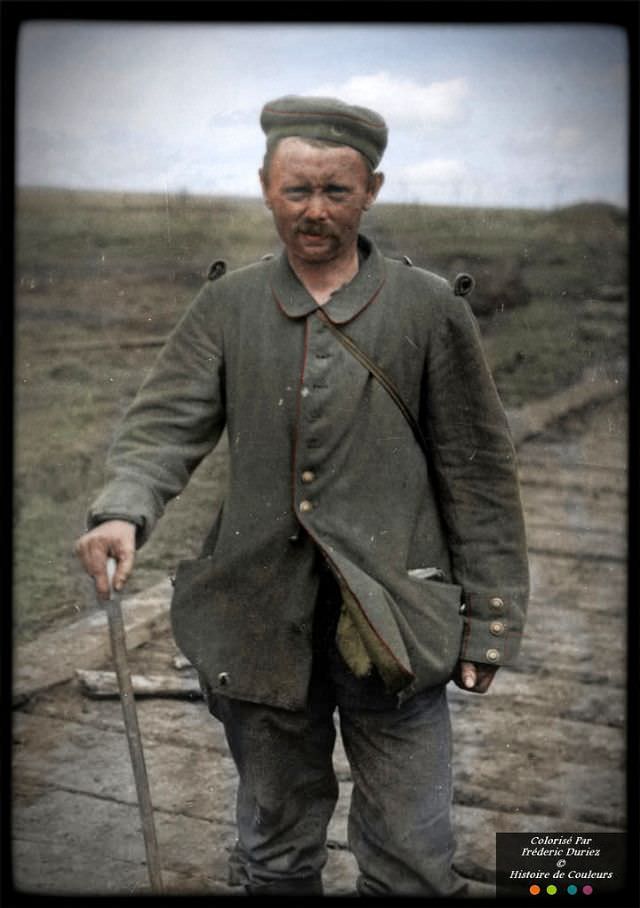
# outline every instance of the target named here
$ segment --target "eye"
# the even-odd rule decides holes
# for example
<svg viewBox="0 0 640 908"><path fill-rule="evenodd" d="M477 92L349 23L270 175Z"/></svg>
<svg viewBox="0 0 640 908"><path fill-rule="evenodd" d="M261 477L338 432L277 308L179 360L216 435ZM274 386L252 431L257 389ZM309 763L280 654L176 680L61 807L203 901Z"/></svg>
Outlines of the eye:
<svg viewBox="0 0 640 908"><path fill-rule="evenodd" d="M309 190L307 187L302 186L286 187L284 193L287 198L293 201L300 200L304 198L308 194Z"/></svg>
<svg viewBox="0 0 640 908"><path fill-rule="evenodd" d="M348 195L349 191L347 187L335 184L331 184L326 187L326 193L330 196L332 200L340 200L344 199Z"/></svg>

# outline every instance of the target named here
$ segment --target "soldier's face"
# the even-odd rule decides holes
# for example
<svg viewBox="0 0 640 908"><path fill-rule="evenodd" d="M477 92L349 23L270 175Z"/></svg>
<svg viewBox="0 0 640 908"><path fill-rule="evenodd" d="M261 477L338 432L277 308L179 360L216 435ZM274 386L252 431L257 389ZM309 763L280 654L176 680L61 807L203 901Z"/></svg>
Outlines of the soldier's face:
<svg viewBox="0 0 640 908"><path fill-rule="evenodd" d="M276 227L289 255L307 264L321 264L352 255L355 251L359 225L363 212L373 203L382 182L382 174L370 175L364 160L355 149L343 146L329 147L314 147L297 138L287 137L279 143L271 160L268 174L259 173L266 205L272 210Z"/></svg>

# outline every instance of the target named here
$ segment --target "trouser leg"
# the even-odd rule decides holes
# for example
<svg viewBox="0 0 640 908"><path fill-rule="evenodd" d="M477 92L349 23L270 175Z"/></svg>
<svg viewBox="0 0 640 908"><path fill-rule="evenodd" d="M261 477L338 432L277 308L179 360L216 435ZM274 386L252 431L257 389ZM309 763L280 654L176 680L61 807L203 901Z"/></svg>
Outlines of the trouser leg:
<svg viewBox="0 0 640 908"><path fill-rule="evenodd" d="M333 770L332 755L335 739L332 702L326 697L318 696L311 699L308 711L295 712L217 697L214 705L215 715L223 721L229 746L238 770L237 815L238 840L230 865L233 881L244 884L249 893L259 895L322 894L321 872L327 858L326 830L338 797L338 784Z"/></svg>
<svg viewBox="0 0 640 908"><path fill-rule="evenodd" d="M417 695L398 708L375 710L340 709L342 737L352 772L353 788L349 825L349 844L359 865L358 891L362 896L391 895L451 896L464 894L464 883L451 867L454 845L451 821L451 743L449 715L445 687L438 687Z"/></svg>

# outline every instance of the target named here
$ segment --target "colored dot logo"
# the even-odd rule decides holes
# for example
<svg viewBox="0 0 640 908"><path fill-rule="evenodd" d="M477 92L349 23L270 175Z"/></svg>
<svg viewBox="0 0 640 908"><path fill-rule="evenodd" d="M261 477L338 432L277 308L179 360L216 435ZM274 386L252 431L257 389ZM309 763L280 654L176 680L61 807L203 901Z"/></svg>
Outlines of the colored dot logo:
<svg viewBox="0 0 640 908"><path fill-rule="evenodd" d="M531 895L535 896L539 895L543 891L538 884L533 884L528 888ZM554 895L558 893L557 885L551 884L546 887L545 891L547 895ZM576 885L571 884L567 888L567 893L570 895L576 895L579 891ZM585 895L591 895L593 892L593 888L589 885L584 885L581 892Z"/></svg>

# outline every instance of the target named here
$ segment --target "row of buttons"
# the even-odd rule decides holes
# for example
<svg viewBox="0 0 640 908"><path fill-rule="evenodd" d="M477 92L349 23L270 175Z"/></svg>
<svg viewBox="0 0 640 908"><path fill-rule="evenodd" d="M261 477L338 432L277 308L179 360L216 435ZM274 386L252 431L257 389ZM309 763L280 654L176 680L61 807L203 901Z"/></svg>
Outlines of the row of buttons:
<svg viewBox="0 0 640 908"><path fill-rule="evenodd" d="M329 359L333 356L332 350L326 346L327 342L327 330L323 323L317 319L310 319L308 324L309 338L309 352L313 358L305 363L305 371L304 384L301 391L301 396L304 400L303 408L306 412L306 419L310 425L322 418L323 412L322 405L313 391L322 391L329 388L326 379ZM314 482L317 474L311 469L304 469L300 475L300 479L303 484L308 485ZM299 502L298 508L301 514L308 514L314 510L315 506L314 502L306 498ZM321 446L321 440L312 433L306 440L306 447L311 450Z"/></svg>
<svg viewBox="0 0 640 908"><path fill-rule="evenodd" d="M502 613L504 610L504 602L502 598L498 597L492 597L489 601L489 609L494 613ZM494 621L489 625L490 633L495 636L502 636L505 631L505 626L503 622L499 621ZM500 653L497 649L491 648L487 650L486 655L488 662L496 664L500 659Z"/></svg>
<svg viewBox="0 0 640 908"><path fill-rule="evenodd" d="M312 483L316 479L315 473L311 470L306 470L302 472L301 477L302 482L306 484ZM308 513L312 511L314 506L310 500L306 499L300 502L299 508L302 513Z"/></svg>

